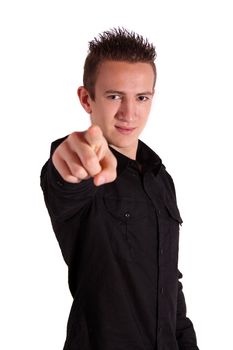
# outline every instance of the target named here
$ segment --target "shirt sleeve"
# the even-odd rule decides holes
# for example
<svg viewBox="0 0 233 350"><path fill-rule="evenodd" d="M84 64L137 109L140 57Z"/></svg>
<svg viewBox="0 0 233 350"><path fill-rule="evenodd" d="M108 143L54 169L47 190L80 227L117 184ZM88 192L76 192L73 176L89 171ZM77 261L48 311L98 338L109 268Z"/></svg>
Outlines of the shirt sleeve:
<svg viewBox="0 0 233 350"><path fill-rule="evenodd" d="M179 350L199 350L197 343L195 331L193 325L191 321L186 315L187 310L186 309L186 305L185 298L184 296L182 283L179 281L182 277L182 275L180 271L178 271L178 288L177 307L177 313L176 334L177 341L179 348Z"/></svg>
<svg viewBox="0 0 233 350"><path fill-rule="evenodd" d="M54 166L51 157L56 146L60 143L56 141L51 147L51 155L49 159L42 168L40 182L44 197L45 202L55 234L58 240L64 258L67 264L69 265L72 254L72 250L75 242L79 239L79 227L83 215L88 209L97 190L97 188L93 183L93 179L84 180L77 184L69 183L62 178Z"/></svg>
<svg viewBox="0 0 233 350"><path fill-rule="evenodd" d="M93 179L84 180L79 183L75 184L66 182L60 175L54 166L50 158L43 167L41 173L41 187L43 191L44 197L45 202L53 224L55 221L59 222L63 222L67 220L75 214L80 213L86 207L93 197L96 191L96 187L93 183Z"/></svg>

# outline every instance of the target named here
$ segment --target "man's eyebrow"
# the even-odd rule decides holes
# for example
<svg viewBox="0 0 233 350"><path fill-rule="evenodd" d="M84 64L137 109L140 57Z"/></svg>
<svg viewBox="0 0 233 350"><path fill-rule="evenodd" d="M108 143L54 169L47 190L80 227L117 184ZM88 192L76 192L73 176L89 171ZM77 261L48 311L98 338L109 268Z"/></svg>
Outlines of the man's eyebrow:
<svg viewBox="0 0 233 350"><path fill-rule="evenodd" d="M126 93L122 91L114 90L109 90L105 91L105 94L114 94L125 95ZM151 95L152 97L153 93L154 92L148 91L144 91L146 92L137 93L136 96L149 95Z"/></svg>
<svg viewBox="0 0 233 350"><path fill-rule="evenodd" d="M148 91L144 91L146 92L143 92L136 94L137 96L146 95L151 95L152 97L153 93L154 92Z"/></svg>
<svg viewBox="0 0 233 350"><path fill-rule="evenodd" d="M126 94L122 91L114 90L109 90L105 91L105 94L116 94L122 95Z"/></svg>

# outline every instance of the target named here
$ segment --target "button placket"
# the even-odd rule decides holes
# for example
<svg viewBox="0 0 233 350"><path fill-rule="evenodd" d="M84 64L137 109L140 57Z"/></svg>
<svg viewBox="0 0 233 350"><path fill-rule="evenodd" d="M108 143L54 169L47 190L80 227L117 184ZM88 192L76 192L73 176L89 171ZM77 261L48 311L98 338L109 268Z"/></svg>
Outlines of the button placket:
<svg viewBox="0 0 233 350"><path fill-rule="evenodd" d="M129 228L128 226L130 222L130 220L132 217L131 212L127 211L123 214L123 215L125 219L126 229L125 235L125 239L127 240L129 251L130 249L130 254L131 258L134 258L134 250L133 250L131 238L129 232Z"/></svg>
<svg viewBox="0 0 233 350"><path fill-rule="evenodd" d="M125 221L126 227L126 232L125 236L128 242L129 243L130 243L130 239L128 233L128 222L131 217L131 215L129 211L126 211L124 214Z"/></svg>

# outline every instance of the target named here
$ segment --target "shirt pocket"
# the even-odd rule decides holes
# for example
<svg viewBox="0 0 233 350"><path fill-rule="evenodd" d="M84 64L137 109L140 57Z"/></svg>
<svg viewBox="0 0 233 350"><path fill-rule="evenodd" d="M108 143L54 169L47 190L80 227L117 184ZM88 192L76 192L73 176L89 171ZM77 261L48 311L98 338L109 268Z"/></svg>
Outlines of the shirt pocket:
<svg viewBox="0 0 233 350"><path fill-rule="evenodd" d="M183 221L180 215L180 214L179 210L175 201L171 201L173 202L166 202L165 205L167 211L170 217L171 218L180 225L182 225Z"/></svg>
<svg viewBox="0 0 233 350"><path fill-rule="evenodd" d="M179 242L179 238L180 226L182 225L183 221L180 215L180 214L179 210L175 201L171 201L166 203L165 204L166 218L167 224L166 222L165 227L167 227L167 245L169 254L168 256L171 261L176 263L177 265L178 260Z"/></svg>
<svg viewBox="0 0 233 350"><path fill-rule="evenodd" d="M145 226L147 218L148 206L147 202L145 201L136 200L132 198L117 198L108 196L104 198L104 203L106 210L107 214L106 219L106 226L108 231L108 235L110 239L113 252L119 258L131 262L135 260L135 253L139 246L140 234Z"/></svg>

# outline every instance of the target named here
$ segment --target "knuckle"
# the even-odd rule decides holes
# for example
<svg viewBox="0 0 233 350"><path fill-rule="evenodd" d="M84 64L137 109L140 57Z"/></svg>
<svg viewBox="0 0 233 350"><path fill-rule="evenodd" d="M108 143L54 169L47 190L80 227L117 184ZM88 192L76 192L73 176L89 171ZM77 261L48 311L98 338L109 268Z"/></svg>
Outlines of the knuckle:
<svg viewBox="0 0 233 350"><path fill-rule="evenodd" d="M70 175L67 175L62 178L67 182L72 183L77 183L81 181L75 177Z"/></svg>
<svg viewBox="0 0 233 350"><path fill-rule="evenodd" d="M53 164L56 164L58 159L58 150L56 149L53 154L52 156L52 160Z"/></svg>
<svg viewBox="0 0 233 350"><path fill-rule="evenodd" d="M78 132L72 132L67 138L67 140L73 140L77 138L78 134Z"/></svg>
<svg viewBox="0 0 233 350"><path fill-rule="evenodd" d="M63 171L62 160L61 156L60 156L59 152L57 152L55 151L52 156L52 162L55 167L58 171L58 172L62 172Z"/></svg>
<svg viewBox="0 0 233 350"><path fill-rule="evenodd" d="M67 139L63 142L69 145L69 147L75 146L80 140L81 142L82 134L81 132L72 132L67 138Z"/></svg>
<svg viewBox="0 0 233 350"><path fill-rule="evenodd" d="M71 177L68 175L63 175L63 179L67 182L71 182Z"/></svg>
<svg viewBox="0 0 233 350"><path fill-rule="evenodd" d="M95 156L91 155L87 155L89 156L86 156L83 162L85 164L83 164L88 171L94 169L92 168L96 168L99 164Z"/></svg>
<svg viewBox="0 0 233 350"><path fill-rule="evenodd" d="M68 136L64 142L64 144L68 145L73 144L75 137L75 133L74 132L72 133Z"/></svg>
<svg viewBox="0 0 233 350"><path fill-rule="evenodd" d="M65 159L68 152L69 152L69 148L67 142L65 141L63 141L55 150L53 154L52 159L56 160L61 159Z"/></svg>
<svg viewBox="0 0 233 350"><path fill-rule="evenodd" d="M76 178L80 179L84 179L87 175L87 173L83 167L77 166L76 167L75 166L73 170L73 174Z"/></svg>

